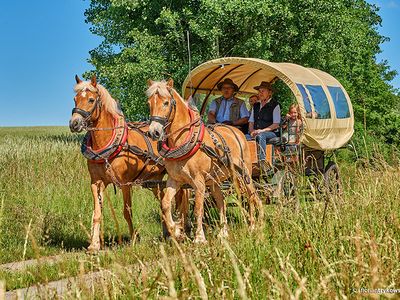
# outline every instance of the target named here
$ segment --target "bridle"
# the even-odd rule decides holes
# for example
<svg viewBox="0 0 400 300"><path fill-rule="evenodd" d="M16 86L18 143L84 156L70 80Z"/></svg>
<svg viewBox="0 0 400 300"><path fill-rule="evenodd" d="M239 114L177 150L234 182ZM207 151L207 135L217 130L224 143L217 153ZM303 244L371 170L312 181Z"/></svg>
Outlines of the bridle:
<svg viewBox="0 0 400 300"><path fill-rule="evenodd" d="M173 94L171 90L169 90L171 96L169 110L168 114L164 117L158 116L150 116L150 121L154 121L160 123L163 127L164 130L169 126L171 122L170 121L173 110L175 113L176 109L176 101L173 96Z"/></svg>
<svg viewBox="0 0 400 300"><path fill-rule="evenodd" d="M97 98L96 98L92 109L88 111L75 107L72 110L72 115L76 113L83 117L83 120L84 126L86 129L90 122L88 122L92 115L96 110L97 108L101 108L101 101L99 100L100 96L98 95ZM98 94L98 92L96 93Z"/></svg>
<svg viewBox="0 0 400 300"><path fill-rule="evenodd" d="M99 91L97 91L97 97L94 101L94 104L91 110L84 110L75 106L72 110L72 115L75 114L76 114L80 115L83 119L83 126L86 130L90 130L89 124L90 126L91 122L88 121L91 119L91 118L93 114L97 109L97 108L101 108L101 104ZM85 89L84 89L79 92L81 92L85 91Z"/></svg>

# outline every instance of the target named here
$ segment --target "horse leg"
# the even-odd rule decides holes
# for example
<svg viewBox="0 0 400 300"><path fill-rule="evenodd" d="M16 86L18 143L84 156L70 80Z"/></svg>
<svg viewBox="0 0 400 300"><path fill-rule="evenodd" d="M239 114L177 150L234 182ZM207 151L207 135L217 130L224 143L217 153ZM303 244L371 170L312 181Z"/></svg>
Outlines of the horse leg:
<svg viewBox="0 0 400 300"><path fill-rule="evenodd" d="M197 176L194 181L195 189L195 202L194 213L196 221L196 225L197 225L195 238L194 242L197 243L205 243L207 242L205 237L202 223L203 219L204 211L204 203L205 185L204 178L200 176Z"/></svg>
<svg viewBox="0 0 400 300"><path fill-rule="evenodd" d="M161 202L164 197L164 192L162 188L156 187L157 188L152 188L152 191L155 197L160 201L160 206L161 204ZM165 239L169 237L169 234L167 229L163 218L161 214L161 220L162 228L163 238Z"/></svg>
<svg viewBox="0 0 400 300"><path fill-rule="evenodd" d="M190 235L191 230L191 226L189 218L189 208L190 190L186 189L182 189L178 191L178 192L175 196L176 208L179 214L180 223L180 227L183 228L186 235Z"/></svg>
<svg viewBox="0 0 400 300"><path fill-rule="evenodd" d="M101 224L102 204L104 198L103 196L103 192L105 188L105 185L103 181L99 180L91 184L91 188L94 202L94 209L92 219L91 238L91 242L88 248L88 252L93 253L97 253L100 249L100 228Z"/></svg>
<svg viewBox="0 0 400 300"><path fill-rule="evenodd" d="M220 225L221 227L219 235L220 237L224 238L228 237L227 219L226 216L226 203L224 200L224 196L220 188L217 184L213 184L210 190L211 194L216 201L217 207L219 211L220 219Z"/></svg>
<svg viewBox="0 0 400 300"><path fill-rule="evenodd" d="M123 195L124 205L123 213L129 229L130 237L132 239L136 233L134 230L132 222L132 208L131 191L131 187L129 186L124 186L122 187L121 187Z"/></svg>
<svg viewBox="0 0 400 300"><path fill-rule="evenodd" d="M166 229L170 236L176 239L180 238L180 231L173 220L172 216L171 205L172 200L178 191L180 187L180 186L177 181L176 181L169 177L167 181L167 185L164 196L161 201L162 219L165 224Z"/></svg>

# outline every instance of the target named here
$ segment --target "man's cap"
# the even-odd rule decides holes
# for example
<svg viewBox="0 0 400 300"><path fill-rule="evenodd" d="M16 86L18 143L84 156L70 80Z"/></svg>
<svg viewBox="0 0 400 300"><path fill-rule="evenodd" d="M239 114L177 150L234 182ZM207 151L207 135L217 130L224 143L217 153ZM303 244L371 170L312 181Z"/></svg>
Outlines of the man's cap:
<svg viewBox="0 0 400 300"><path fill-rule="evenodd" d="M269 90L273 91L273 87L272 87L271 83L270 83L266 81L262 81L260 85L253 87L255 90L259 90L261 88L269 89Z"/></svg>
<svg viewBox="0 0 400 300"><path fill-rule="evenodd" d="M229 85L233 87L236 92L239 91L239 87L229 78L225 78L225 79L217 84L217 89L220 90L222 89L223 85Z"/></svg>

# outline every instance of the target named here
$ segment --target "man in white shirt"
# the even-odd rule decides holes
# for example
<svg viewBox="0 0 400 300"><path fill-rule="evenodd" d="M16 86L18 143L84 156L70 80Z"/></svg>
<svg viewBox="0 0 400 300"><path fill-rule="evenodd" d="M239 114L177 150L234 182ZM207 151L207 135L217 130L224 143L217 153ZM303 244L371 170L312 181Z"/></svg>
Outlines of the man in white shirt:
<svg viewBox="0 0 400 300"><path fill-rule="evenodd" d="M251 137L255 138L260 148L259 155L259 159L261 162L265 160L265 153L266 145L270 139L277 137L279 127L281 120L281 112L279 103L272 98L273 92L270 82L262 81L259 86L254 87L254 89L258 90L258 94L259 102L255 103L251 111L251 114L249 120L249 132Z"/></svg>

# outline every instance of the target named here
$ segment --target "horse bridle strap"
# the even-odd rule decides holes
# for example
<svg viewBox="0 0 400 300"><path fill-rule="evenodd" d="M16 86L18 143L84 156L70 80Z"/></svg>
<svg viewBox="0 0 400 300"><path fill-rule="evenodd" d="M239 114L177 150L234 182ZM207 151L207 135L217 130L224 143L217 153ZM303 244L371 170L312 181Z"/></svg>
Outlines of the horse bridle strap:
<svg viewBox="0 0 400 300"><path fill-rule="evenodd" d="M95 101L93 108L89 111L86 111L82 109L76 107L72 109L72 114L76 113L80 115L86 120L88 120L96 109L97 109L97 107L101 105L98 97Z"/></svg>
<svg viewBox="0 0 400 300"><path fill-rule="evenodd" d="M168 115L166 117L156 116L150 116L150 121L154 121L160 123L164 128L167 127L173 111L174 110L176 109L176 100L174 99L172 91L170 90L171 99L169 108L170 107Z"/></svg>

